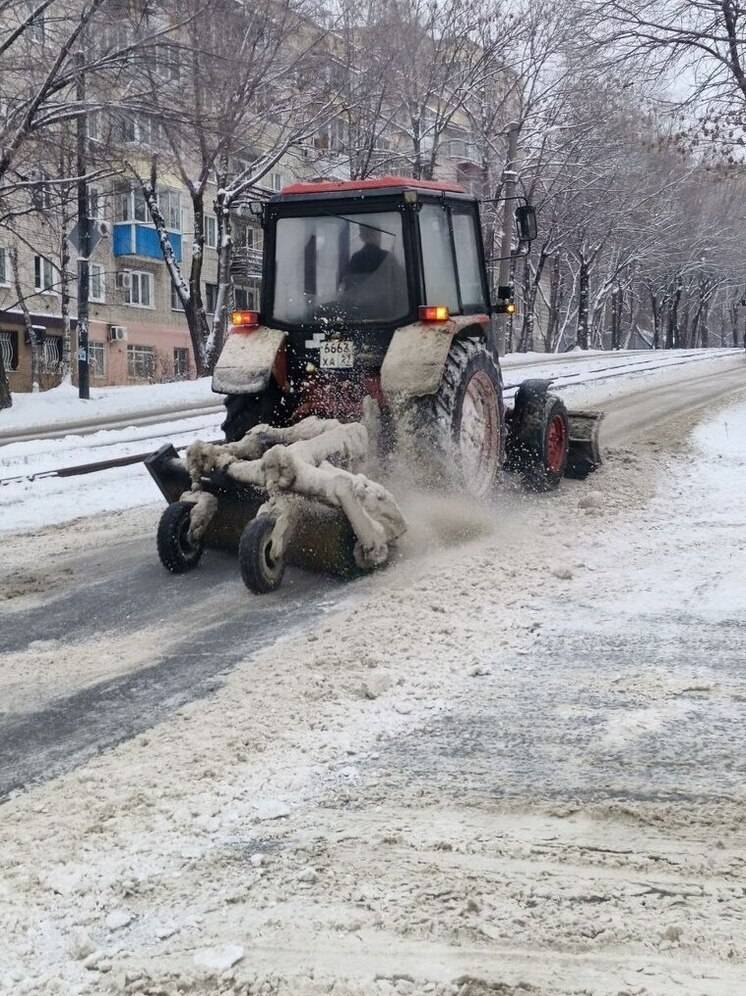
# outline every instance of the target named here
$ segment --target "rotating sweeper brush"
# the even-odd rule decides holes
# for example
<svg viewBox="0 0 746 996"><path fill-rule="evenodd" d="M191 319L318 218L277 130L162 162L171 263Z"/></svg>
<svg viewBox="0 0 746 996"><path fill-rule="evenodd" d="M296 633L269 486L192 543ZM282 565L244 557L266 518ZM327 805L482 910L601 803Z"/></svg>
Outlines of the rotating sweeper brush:
<svg viewBox="0 0 746 996"><path fill-rule="evenodd" d="M237 546L242 577L248 588L260 594L279 587L287 561L344 575L375 569L388 561L392 545L407 527L392 494L357 471L368 460L368 430L360 423L344 424L311 416L290 427L256 426L240 441L221 445L198 442L189 447L184 462L166 446L145 463L170 503L162 518L158 533L158 550L165 567L178 574L197 565L204 545Z"/></svg>
<svg viewBox="0 0 746 996"><path fill-rule="evenodd" d="M158 528L158 549L163 564L174 573L195 567L205 546L237 547L243 580L256 593L278 587L286 561L346 575L385 565L406 525L392 493L372 479L393 452L408 454L430 487L453 489L463 501L491 499L506 469L518 473L533 491L551 491L564 476L584 477L599 464L598 413L568 412L547 381L526 381L518 391L512 409L505 410L499 361L495 345L495 323L506 305L491 300L476 200L456 185L387 177L366 182L294 184L252 211L264 230L261 312L236 312L213 376L213 390L226 395L225 444L194 443L183 460L167 445L145 462L169 504Z"/></svg>

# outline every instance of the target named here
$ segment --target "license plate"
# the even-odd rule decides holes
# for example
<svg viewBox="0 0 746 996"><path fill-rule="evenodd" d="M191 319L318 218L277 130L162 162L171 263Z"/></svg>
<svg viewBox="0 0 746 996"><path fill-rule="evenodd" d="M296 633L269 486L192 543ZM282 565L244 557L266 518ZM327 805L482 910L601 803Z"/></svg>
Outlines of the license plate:
<svg viewBox="0 0 746 996"><path fill-rule="evenodd" d="M320 347L320 365L322 369L345 369L352 368L354 364L354 343L350 340L343 340L331 340L323 342Z"/></svg>

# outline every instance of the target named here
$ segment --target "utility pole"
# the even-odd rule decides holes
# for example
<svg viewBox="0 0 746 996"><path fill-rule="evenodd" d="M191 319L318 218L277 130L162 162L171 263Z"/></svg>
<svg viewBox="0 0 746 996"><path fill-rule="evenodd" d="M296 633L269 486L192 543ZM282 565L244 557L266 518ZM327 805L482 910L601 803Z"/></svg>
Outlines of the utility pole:
<svg viewBox="0 0 746 996"><path fill-rule="evenodd" d="M513 232L514 201L518 177L516 163L520 125L514 121L507 127L508 145L506 162L502 177L503 195L505 199L502 226L502 238L500 254L499 286L508 286L511 282L511 256ZM504 355L506 347L506 325L512 319L510 315L504 314L498 322L497 335L497 346L499 355Z"/></svg>
<svg viewBox="0 0 746 996"><path fill-rule="evenodd" d="M78 229L79 237L77 309L78 309L77 330L78 376L79 398L90 399L89 382L88 320L89 310L89 266L91 250L91 225L89 215L88 183L86 178L87 168L87 113L81 112L77 118L76 149ZM78 50L75 57L77 65L76 98L79 107L85 107L86 89L84 69L84 53Z"/></svg>

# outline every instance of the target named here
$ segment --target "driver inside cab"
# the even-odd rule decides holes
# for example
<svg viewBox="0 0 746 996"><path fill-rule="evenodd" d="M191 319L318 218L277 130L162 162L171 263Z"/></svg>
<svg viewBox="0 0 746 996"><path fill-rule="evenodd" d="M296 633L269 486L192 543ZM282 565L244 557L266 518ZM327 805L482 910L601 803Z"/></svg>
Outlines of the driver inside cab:
<svg viewBox="0 0 746 996"><path fill-rule="evenodd" d="M392 252L381 247L382 231L372 226L360 224L358 232L362 247L352 254L345 268L340 284L339 301L351 314L362 319L392 320L403 317L409 310L405 271Z"/></svg>

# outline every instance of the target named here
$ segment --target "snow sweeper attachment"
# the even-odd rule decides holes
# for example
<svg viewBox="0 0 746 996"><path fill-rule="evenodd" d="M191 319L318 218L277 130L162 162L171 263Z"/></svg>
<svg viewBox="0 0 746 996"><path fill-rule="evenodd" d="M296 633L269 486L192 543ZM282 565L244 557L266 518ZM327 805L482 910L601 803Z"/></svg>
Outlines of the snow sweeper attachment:
<svg viewBox="0 0 746 996"><path fill-rule="evenodd" d="M239 442L220 444L194 442L181 461L173 447L165 446L146 460L148 470L169 503L161 519L156 540L162 565L175 574L195 568L206 545L237 549L241 575L247 587L258 594L272 591L280 585L286 562L347 576L375 569L387 563L394 543L407 529L396 501L386 489L358 472L368 459L368 431L362 423L343 424L336 420L311 416L289 427L254 426Z"/></svg>

